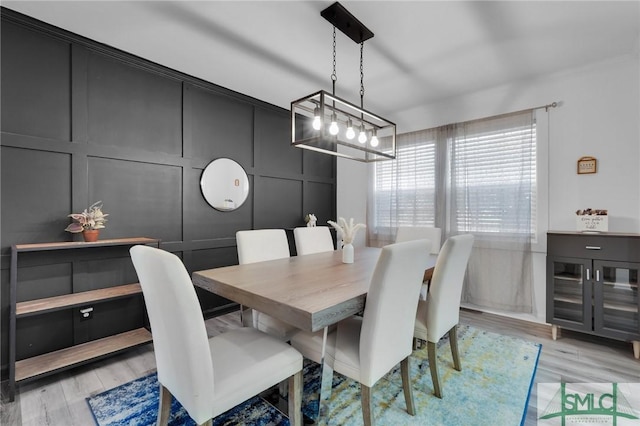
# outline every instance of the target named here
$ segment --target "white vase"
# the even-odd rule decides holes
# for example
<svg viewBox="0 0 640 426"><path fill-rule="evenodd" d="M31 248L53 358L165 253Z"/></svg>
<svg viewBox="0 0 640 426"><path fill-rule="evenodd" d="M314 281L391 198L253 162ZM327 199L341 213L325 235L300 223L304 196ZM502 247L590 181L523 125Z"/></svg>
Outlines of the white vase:
<svg viewBox="0 0 640 426"><path fill-rule="evenodd" d="M354 261L354 248L352 244L348 243L343 245L342 252L342 259L343 263L353 263Z"/></svg>

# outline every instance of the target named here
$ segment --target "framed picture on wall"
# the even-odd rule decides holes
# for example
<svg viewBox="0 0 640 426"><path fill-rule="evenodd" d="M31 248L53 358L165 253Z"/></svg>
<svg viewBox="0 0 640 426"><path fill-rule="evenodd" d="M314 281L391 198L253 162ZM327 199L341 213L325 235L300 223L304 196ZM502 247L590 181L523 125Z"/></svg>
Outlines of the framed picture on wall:
<svg viewBox="0 0 640 426"><path fill-rule="evenodd" d="M577 162L577 174L592 174L597 172L597 159L593 157L581 157Z"/></svg>

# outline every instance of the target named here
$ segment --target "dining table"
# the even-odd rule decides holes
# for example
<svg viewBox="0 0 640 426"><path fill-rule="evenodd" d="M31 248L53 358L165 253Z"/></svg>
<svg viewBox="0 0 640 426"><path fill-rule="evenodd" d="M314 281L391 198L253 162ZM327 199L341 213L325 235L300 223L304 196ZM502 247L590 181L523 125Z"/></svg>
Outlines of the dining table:
<svg viewBox="0 0 640 426"><path fill-rule="evenodd" d="M327 406L331 391L331 379L333 375L333 369L325 360L325 355L328 327L363 311L369 286L381 249L372 247L359 247L355 249L353 263L342 263L342 250L295 256L274 260L215 268L206 270L197 271L192 274L192 279L195 286L273 317L306 331L315 332L323 330L322 360L319 423L323 423L328 415ZM428 255L427 268L435 266L436 255Z"/></svg>

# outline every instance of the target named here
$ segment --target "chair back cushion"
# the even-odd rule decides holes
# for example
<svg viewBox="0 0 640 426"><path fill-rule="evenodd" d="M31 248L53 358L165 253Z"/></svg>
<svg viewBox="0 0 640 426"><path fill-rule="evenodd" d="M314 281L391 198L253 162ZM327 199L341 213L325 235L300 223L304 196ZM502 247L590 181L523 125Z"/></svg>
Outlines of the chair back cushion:
<svg viewBox="0 0 640 426"><path fill-rule="evenodd" d="M427 341L437 343L440 338L459 322L459 316L461 293L468 262L472 249L474 238L472 234L466 234L448 238L442 248L435 265L427 300L426 318L427 332Z"/></svg>
<svg viewBox="0 0 640 426"><path fill-rule="evenodd" d="M427 239L431 241L431 254L438 254L441 246L441 229L434 227L410 226L399 226L397 232L395 242L403 242L418 239Z"/></svg>
<svg viewBox="0 0 640 426"><path fill-rule="evenodd" d="M314 253L334 251L334 243L329 228L325 226L318 226L314 227L298 227L294 229L294 238L296 246L297 255L315 254Z"/></svg>
<svg viewBox="0 0 640 426"><path fill-rule="evenodd" d="M364 311L360 339L360 382L370 387L398 363L411 354L415 317L423 276L430 247L430 242L426 240L413 240L383 247L372 277Z"/></svg>
<svg viewBox="0 0 640 426"><path fill-rule="evenodd" d="M246 230L236 232L236 237L238 257L240 264L245 264L278 259L285 258L290 256L288 241L285 231L282 229L261 229L259 230Z"/></svg>
<svg viewBox="0 0 640 426"><path fill-rule="evenodd" d="M160 249L139 245L131 248L130 253L143 293L152 333L159 382L167 388L185 408L189 413L208 411L214 394L214 376L209 343L202 312L190 277L181 260L173 254Z"/></svg>

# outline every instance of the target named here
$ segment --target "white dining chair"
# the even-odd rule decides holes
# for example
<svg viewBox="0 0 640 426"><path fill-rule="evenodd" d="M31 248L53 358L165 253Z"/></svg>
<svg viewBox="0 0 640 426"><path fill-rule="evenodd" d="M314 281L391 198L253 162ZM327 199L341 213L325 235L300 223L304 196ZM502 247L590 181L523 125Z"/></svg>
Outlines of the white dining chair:
<svg viewBox="0 0 640 426"><path fill-rule="evenodd" d="M474 239L473 235L465 234L448 238L445 242L437 259L434 269L432 281L426 300L419 300L416 316L414 334L415 338L427 341L428 357L434 390L434 394L441 399L442 395L437 366L436 347L438 341L448 332L455 370L461 371L461 364L458 350L457 327L459 320L461 293L468 262L471 252Z"/></svg>
<svg viewBox="0 0 640 426"><path fill-rule="evenodd" d="M131 256L142 290L152 332L158 379L160 386L160 400L157 425L168 425L172 396L184 407L191 418L198 424L212 425L211 419L281 382L288 380L289 394L288 407L291 424L301 425L302 371L302 355L289 345L271 336L249 327L239 328L208 339L202 312L191 279L181 260L173 254L160 249L140 245L130 248Z"/></svg>
<svg viewBox="0 0 640 426"><path fill-rule="evenodd" d="M412 226L400 226L397 230L395 242L402 242L417 239L427 239L431 241L431 249L430 253L436 255L439 253L441 245L441 229L436 227ZM431 280L433 272L433 268L430 268L425 271L423 282L428 286ZM426 292L426 288L424 288L424 292Z"/></svg>
<svg viewBox="0 0 640 426"><path fill-rule="evenodd" d="M314 227L300 227L294 228L294 238L297 254L302 255L332 251L335 249L331 233L328 227L324 226L316 226Z"/></svg>
<svg viewBox="0 0 640 426"><path fill-rule="evenodd" d="M286 258L290 257L289 245L285 231L282 229L261 229L259 230L245 230L236 232L236 238L238 258L240 264L247 264L264 261ZM268 315L255 310L251 310L252 323L254 328L275 336L287 342L291 335L298 330L296 327L279 320Z"/></svg>
<svg viewBox="0 0 640 426"><path fill-rule="evenodd" d="M441 229L436 227L416 226L399 226L397 230L395 241L396 243L419 239L427 239L431 241L431 247L430 254L438 254L441 246Z"/></svg>
<svg viewBox="0 0 640 426"><path fill-rule="evenodd" d="M331 333L327 340L326 359L335 371L360 383L363 419L366 426L375 424L371 390L375 383L400 362L404 394L408 413L415 416L415 409L410 379L409 358L412 352L412 341L417 303L430 244L427 240L416 240L383 247L372 276L364 310L363 317L354 316L339 322L335 331ZM301 331L292 336L291 344L307 358L318 362L322 357L322 341L321 334Z"/></svg>

